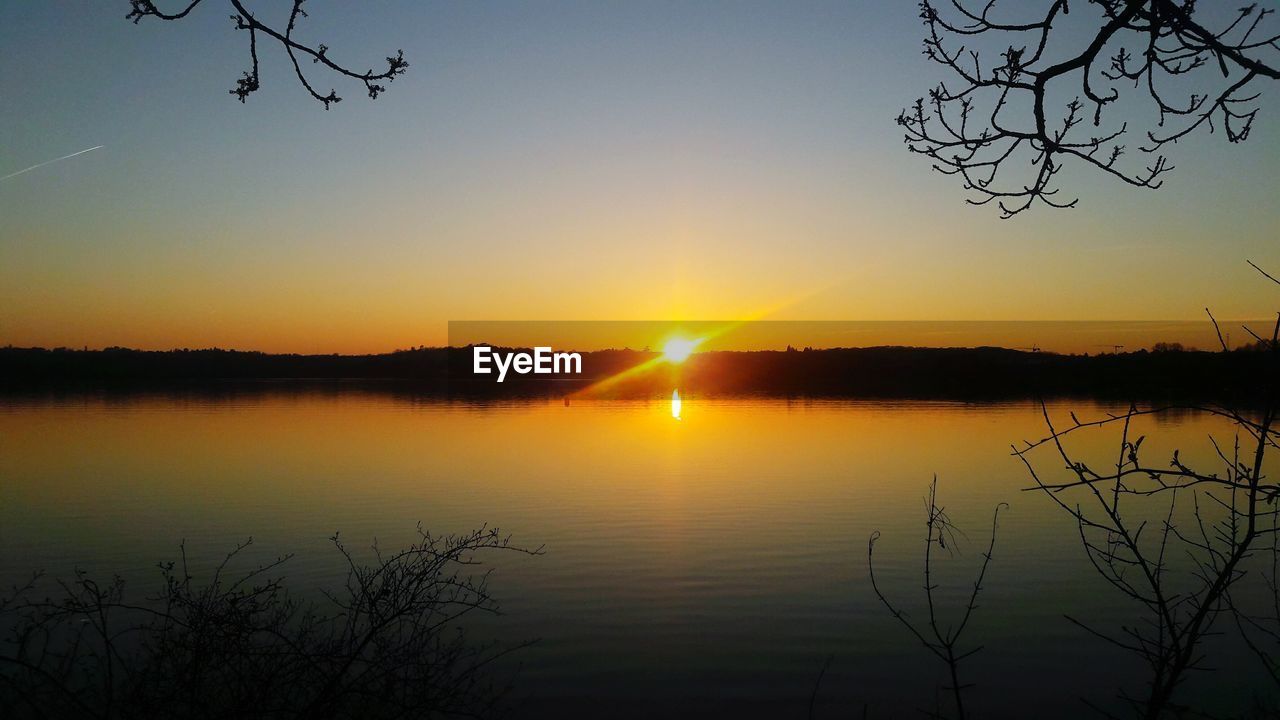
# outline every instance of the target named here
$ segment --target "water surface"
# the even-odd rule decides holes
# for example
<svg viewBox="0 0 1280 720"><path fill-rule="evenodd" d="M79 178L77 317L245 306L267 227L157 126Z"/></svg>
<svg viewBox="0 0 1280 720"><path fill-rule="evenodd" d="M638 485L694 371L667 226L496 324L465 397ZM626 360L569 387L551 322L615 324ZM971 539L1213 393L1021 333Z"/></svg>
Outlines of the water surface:
<svg viewBox="0 0 1280 720"><path fill-rule="evenodd" d="M1074 524L1042 496L1021 491L1030 481L1008 446L1044 433L1039 405L683 397L678 419L669 401L458 403L387 392L271 390L233 395L72 396L0 401L0 578L6 585L34 568L62 575L78 567L103 576L118 573L140 590L153 588L155 562L174 557L180 540L205 567L249 535L262 557L295 552L286 572L292 586L315 588L334 581L340 565L326 539L337 530L353 545L406 543L419 520L435 532L461 532L485 524L502 527L520 544L546 547L542 557L495 554L492 587L506 614L474 629L485 637L541 640L519 656L516 691L524 717L603 713L616 717L736 715L746 717L804 717L824 663L831 662L817 691L818 716L897 717L932 708L942 669L886 614L867 585L867 538L878 529L877 568L886 589L913 613L923 611L920 575L925 493L935 473L946 508L969 537L941 566L941 602L957 611L986 538L995 504L1009 503L971 637L986 648L966 666L974 704L986 717L1021 717L1031 703L1043 717L1077 717L1084 711L1080 696L1104 703L1135 678L1131 661L1062 620L1065 612L1112 627L1133 610L1092 575L1076 540ZM1186 415L1143 423L1153 458L1182 446L1184 459L1208 459L1207 433L1229 430L1206 416ZM1225 709L1246 701L1260 676L1246 669L1200 677L1187 695ZM1097 432L1078 446L1082 454L1110 458L1116 435ZM1075 401L1050 407L1051 416L1095 416L1113 408ZM1220 666L1251 667L1254 660L1224 640Z"/></svg>

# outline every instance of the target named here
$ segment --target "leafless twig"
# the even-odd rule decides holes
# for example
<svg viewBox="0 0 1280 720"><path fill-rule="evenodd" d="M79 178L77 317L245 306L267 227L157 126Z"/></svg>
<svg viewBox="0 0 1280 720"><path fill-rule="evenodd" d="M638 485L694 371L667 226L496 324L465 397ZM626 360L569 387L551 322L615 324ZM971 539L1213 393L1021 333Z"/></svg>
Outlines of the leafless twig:
<svg viewBox="0 0 1280 720"><path fill-rule="evenodd" d="M909 149L930 158L936 171L960 177L973 205L995 202L1006 219L1038 202L1057 208L1075 207L1077 199L1060 199L1056 177L1069 162L1098 171L1132 186L1157 189L1172 168L1164 149L1201 128L1222 129L1230 143L1246 141L1258 111L1259 81L1280 79L1280 39L1268 19L1276 9L1256 3L1228 12L1189 0L1104 0L1009 3L998 8L995 0L974 4L967 0L924 0L918 5L926 30L923 54L955 75L955 84L941 83L898 116ZM1133 108L1146 105L1155 121L1142 129L1138 149L1151 160L1127 164L1129 127L1144 124ZM1131 121L1112 121L1107 110L1124 107ZM1187 91L1176 86L1192 77L1198 82ZM1207 84L1215 85L1211 92L1198 91ZM1073 25L1086 27L1078 36Z"/></svg>
<svg viewBox="0 0 1280 720"><path fill-rule="evenodd" d="M932 577L934 564L934 547L946 551L949 543L954 547L956 530L945 510L937 501L937 480L936 475L931 483L926 503L927 515L923 568L924 588L928 611L927 622L922 626L908 618L907 613L891 602L884 593L877 582L874 565L874 548L881 534L877 531L872 534L868 543L868 571L873 591L890 613L931 653L946 665L950 684L943 688L951 692L957 720L963 720L966 716L962 691L972 686L961 683L959 676L959 663L981 650L981 645L963 650L959 646L964 631L978 606L977 602L993 554L1000 511L1008 506L1003 503L997 506L993 514L990 539L966 606L955 624L943 627L934 599L934 591L938 588ZM939 711L931 714L942 717Z"/></svg>
<svg viewBox="0 0 1280 720"><path fill-rule="evenodd" d="M282 26L267 22L246 7L245 0L226 0L234 11L231 16L235 29L248 32L250 69L244 72L230 93L243 103L249 95L260 89L260 66L257 43L261 38L276 43L284 50L291 63L298 81L314 99L322 103L326 109L341 100L335 89L323 94L303 68L303 62L309 60L311 65L318 65L335 74L361 83L370 99L375 99L386 90L386 85L407 70L408 64L401 49L395 55L386 57L386 68L381 71L369 70L361 72L332 59L329 46L322 44L308 44L299 41L294 35L300 20L308 16L303 7L307 0L290 0L290 8L287 20ZM153 0L130 0L131 9L126 18L137 24L144 18L151 17L171 21L183 19L207 1L211 4L220 0L185 0L186 4L169 12L162 11Z"/></svg>

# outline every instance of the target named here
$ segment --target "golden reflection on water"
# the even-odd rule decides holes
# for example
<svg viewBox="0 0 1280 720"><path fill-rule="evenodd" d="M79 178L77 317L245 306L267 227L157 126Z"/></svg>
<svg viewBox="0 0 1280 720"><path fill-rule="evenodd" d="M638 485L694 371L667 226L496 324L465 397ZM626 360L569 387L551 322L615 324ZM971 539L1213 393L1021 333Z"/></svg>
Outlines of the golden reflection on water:
<svg viewBox="0 0 1280 720"><path fill-rule="evenodd" d="M373 525L380 512L416 520L462 513L466 520L506 523L538 513L536 527L587 514L594 523L672 525L688 510L709 509L714 516L768 523L811 522L814 508L845 507L850 518L878 505L877 518L915 512L923 486L937 472L945 489L980 507L1002 499L1033 506L1019 490L1029 484L1020 465L1009 456L1009 444L1037 437L1043 429L1038 406L908 402L890 403L807 400L699 400L696 421L687 417L677 390L668 402L575 401L570 407L557 400L501 404L446 404L378 394L269 394L226 403L167 398L0 408L0 456L5 512L52 520L74 512L93 517L170 514L156 535L177 534L182 522L274 513L325 518L326 527L356 515ZM1205 447L1206 421L1189 419L1161 432L1148 431L1152 457L1181 446L1185 456ZM1052 412L1099 413L1103 410L1079 402ZM1099 434L1085 440L1109 454L1111 437Z"/></svg>

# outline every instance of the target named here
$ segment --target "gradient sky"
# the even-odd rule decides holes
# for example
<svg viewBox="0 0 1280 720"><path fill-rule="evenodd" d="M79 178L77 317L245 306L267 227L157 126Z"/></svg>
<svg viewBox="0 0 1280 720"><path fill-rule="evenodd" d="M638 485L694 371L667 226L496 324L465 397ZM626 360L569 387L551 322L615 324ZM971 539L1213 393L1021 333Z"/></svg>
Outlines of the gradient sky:
<svg viewBox="0 0 1280 720"><path fill-rule="evenodd" d="M307 97L276 47L262 45L263 89L242 105L226 93L247 63L246 37L234 31L219 0L180 22L129 24L126 0L54 1L0 4L0 175L98 144L105 148L0 182L0 344L146 347L218 346L284 351L372 351L445 342L448 319L718 319L769 315L770 319L1197 320L1209 304L1220 317L1267 317L1278 297L1243 261L1280 269L1276 184L1280 162L1280 104L1272 98L1243 146L1202 135L1175 148L1175 170L1161 192L1135 190L1097 174L1074 175L1079 210L1037 210L1003 222L992 208L969 208L958 185L904 150L894 116L945 75L919 55L921 25L910 2L366 2L311 0L302 35L359 69L402 47L412 67L376 102L327 74L315 78L346 98L329 112Z"/></svg>

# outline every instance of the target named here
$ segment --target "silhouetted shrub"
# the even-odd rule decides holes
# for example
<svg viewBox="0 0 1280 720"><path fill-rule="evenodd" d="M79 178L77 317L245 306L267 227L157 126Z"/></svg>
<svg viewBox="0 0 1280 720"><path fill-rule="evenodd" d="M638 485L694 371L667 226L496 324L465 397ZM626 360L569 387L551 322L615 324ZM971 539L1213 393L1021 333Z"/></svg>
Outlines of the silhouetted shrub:
<svg viewBox="0 0 1280 720"><path fill-rule="evenodd" d="M498 611L487 589L488 572L469 573L484 551L542 552L515 547L495 529L483 528L464 535L434 536L420 527L418 539L407 548L385 555L374 545L372 564L358 562L335 534L331 540L347 565L343 587L324 592L325 602L302 601L274 575L289 559L289 555L236 575L230 568L249 541L234 549L202 583L191 574L184 547L180 561L160 564L163 588L141 602L129 598L120 577L103 584L81 573L58 584L56 597L33 599L39 576L0 602L0 617L8 629L0 653L0 705L9 717L180 718L423 718L458 715L480 717L494 713L505 692L487 670L493 660L528 643L503 646L471 642L458 623L467 613Z"/></svg>

